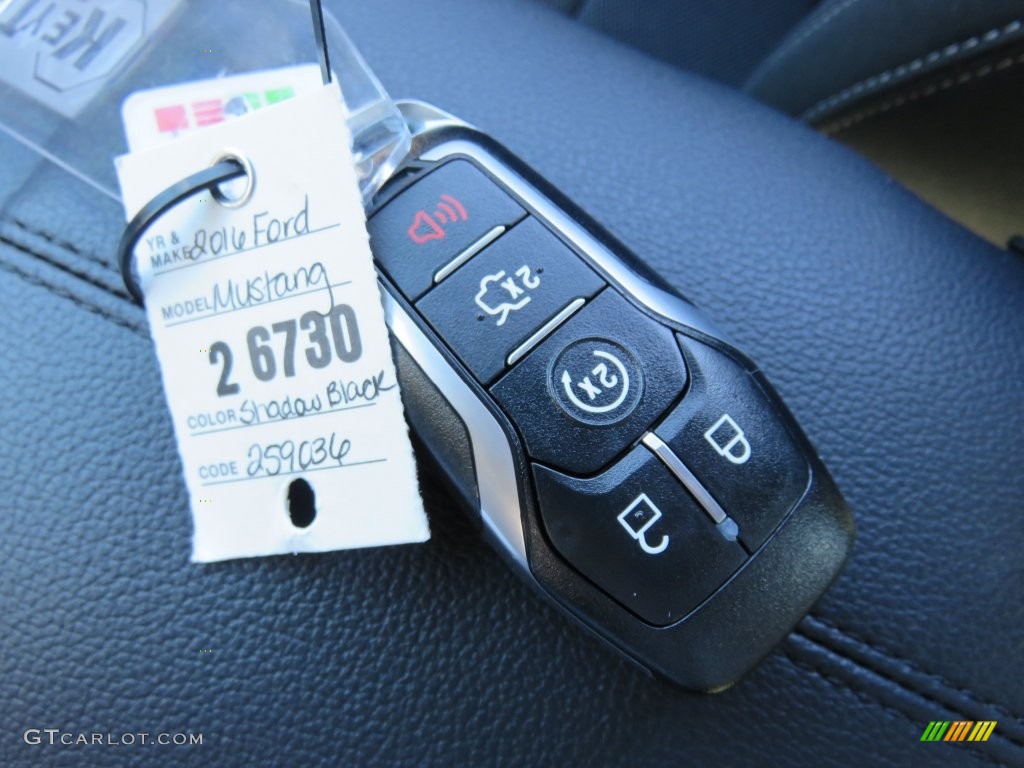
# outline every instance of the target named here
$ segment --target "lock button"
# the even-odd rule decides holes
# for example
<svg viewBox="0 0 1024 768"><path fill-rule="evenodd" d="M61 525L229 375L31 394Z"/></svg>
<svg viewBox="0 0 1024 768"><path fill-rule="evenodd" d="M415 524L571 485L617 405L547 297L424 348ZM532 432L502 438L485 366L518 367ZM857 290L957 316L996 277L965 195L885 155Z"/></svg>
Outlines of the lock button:
<svg viewBox="0 0 1024 768"><path fill-rule="evenodd" d="M809 482L809 465L785 428L782 415L751 375L733 359L696 341L679 338L690 368L691 384L689 393L654 431L687 466L738 526L741 541L752 551L761 546L789 510L802 496Z"/></svg>
<svg viewBox="0 0 1024 768"><path fill-rule="evenodd" d="M746 560L746 552L734 541L728 541L715 528L698 504L649 450L639 445L604 473L589 479L575 478L538 465L534 468L541 518L554 548L575 568L613 598L648 623L663 626L680 620L723 584Z"/></svg>

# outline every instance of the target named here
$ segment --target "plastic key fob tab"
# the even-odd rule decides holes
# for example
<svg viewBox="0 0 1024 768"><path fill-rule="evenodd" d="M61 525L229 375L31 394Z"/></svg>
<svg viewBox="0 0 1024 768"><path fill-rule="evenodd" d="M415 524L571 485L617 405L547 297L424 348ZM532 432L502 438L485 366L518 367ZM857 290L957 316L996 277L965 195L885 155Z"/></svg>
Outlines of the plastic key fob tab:
<svg viewBox="0 0 1024 768"><path fill-rule="evenodd" d="M796 422L760 373L703 316L543 180L493 140L424 103L399 104L413 133L413 154L374 199L368 224L409 418L425 450L502 554L528 582L580 624L643 667L682 686L708 691L726 688L780 642L836 578L852 545L852 522L842 497Z"/></svg>

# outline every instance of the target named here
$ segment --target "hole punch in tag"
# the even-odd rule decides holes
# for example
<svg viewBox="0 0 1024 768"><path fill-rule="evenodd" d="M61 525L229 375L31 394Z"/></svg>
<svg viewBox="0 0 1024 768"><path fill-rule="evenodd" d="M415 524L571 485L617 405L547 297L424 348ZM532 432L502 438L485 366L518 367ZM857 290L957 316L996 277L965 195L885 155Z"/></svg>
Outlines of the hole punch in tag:
<svg viewBox="0 0 1024 768"><path fill-rule="evenodd" d="M198 561L425 541L430 538L376 281L339 86L331 83L226 123L211 125L170 142L117 158L117 169L129 219L188 170L197 171L227 157L243 165L242 193L222 187L219 196L201 191L166 210L143 233L134 255L191 501L194 524L193 560Z"/></svg>

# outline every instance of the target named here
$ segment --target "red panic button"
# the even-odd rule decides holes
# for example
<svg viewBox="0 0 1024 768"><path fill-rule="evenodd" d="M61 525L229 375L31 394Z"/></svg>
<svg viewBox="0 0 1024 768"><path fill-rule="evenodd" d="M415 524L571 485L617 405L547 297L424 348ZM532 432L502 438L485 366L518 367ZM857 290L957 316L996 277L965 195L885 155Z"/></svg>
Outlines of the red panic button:
<svg viewBox="0 0 1024 768"><path fill-rule="evenodd" d="M409 299L414 300L426 293L446 266L498 227L509 228L525 215L525 211L494 182L467 160L456 160L447 163L417 181L373 215L368 224L371 248L377 261Z"/></svg>
<svg viewBox="0 0 1024 768"><path fill-rule="evenodd" d="M422 209L416 212L413 221L408 230L408 236L415 244L421 244L434 240L444 239L447 233L446 227L450 228L460 221L464 222L469 218L465 208L459 200L447 194L442 194L436 208L433 212Z"/></svg>

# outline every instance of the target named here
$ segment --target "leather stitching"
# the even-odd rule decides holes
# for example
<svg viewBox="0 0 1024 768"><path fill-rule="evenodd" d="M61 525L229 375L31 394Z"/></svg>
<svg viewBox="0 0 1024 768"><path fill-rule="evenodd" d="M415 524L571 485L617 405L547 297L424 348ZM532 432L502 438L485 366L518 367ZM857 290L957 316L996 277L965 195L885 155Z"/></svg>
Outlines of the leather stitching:
<svg viewBox="0 0 1024 768"><path fill-rule="evenodd" d="M106 284L60 261L53 259L7 237L0 233L0 242L34 257L47 264L115 297L128 300L129 298L126 292L117 290Z"/></svg>
<svg viewBox="0 0 1024 768"><path fill-rule="evenodd" d="M979 700L976 696L953 684L937 673L927 672L913 663L882 648L851 632L814 615L808 615L808 620L817 622L848 638L851 642L865 646L896 663L901 664L921 675L929 677L952 692L958 693L977 705L986 706L1015 720L1020 720L1005 707ZM144 337L148 335L144 329L76 296L68 291L24 272L0 259L0 268L55 295L68 300L77 306L132 332ZM95 281L20 244L0 236L0 241L94 286L114 297L134 306L127 295ZM823 647L856 665L882 677L893 684L909 692L931 700L929 694L918 690L900 681L891 679L881 672L851 658L840 649L823 641L800 635L808 640ZM41 237L60 249L82 256L86 254L50 233L30 227L7 217L2 217L24 230ZM107 268L111 274L117 274L115 270L92 256L93 260ZM1024 747L1020 742L1004 736L1015 745ZM889 709L884 703L875 701L878 706ZM935 702L948 709L949 703ZM815 669L810 670L824 677L823 673ZM859 690L843 684L855 692ZM904 712L901 716L908 717Z"/></svg>
<svg viewBox="0 0 1024 768"><path fill-rule="evenodd" d="M947 76L928 84L897 95L845 117L822 126L820 130L826 135L834 136L864 121L914 102L928 98L939 92L944 92L963 85L981 80L996 72L1002 72L1024 62L1024 54L1002 58L994 63L989 62L970 71L963 72L955 76Z"/></svg>
<svg viewBox="0 0 1024 768"><path fill-rule="evenodd" d="M956 57L969 52L980 46L990 46L1001 38L1021 32L1024 25L1018 18L999 28L994 28L981 35L974 35L960 42L951 44L910 61L858 82L833 95L819 101L800 116L806 121L812 122L852 100L869 94L875 90L914 75L928 68L934 68Z"/></svg>
<svg viewBox="0 0 1024 768"><path fill-rule="evenodd" d="M52 234L5 214L0 214L0 221L8 223L25 232L39 237L53 245L85 259L99 266L112 273L117 273L112 264L104 259Z"/></svg>
<svg viewBox="0 0 1024 768"><path fill-rule="evenodd" d="M747 90L755 88L764 79L768 72L805 40L861 0L845 0L824 14L812 24L798 33L773 52L745 86Z"/></svg>
<svg viewBox="0 0 1024 768"><path fill-rule="evenodd" d="M923 669L914 662L874 643L856 632L842 627L817 615L808 615L807 620L818 623L871 650L878 654L903 665L913 672L936 681L943 687L959 694L977 706L987 708L1011 720L1020 721L1024 720L1005 706L979 699L977 695L945 678L940 674ZM840 650L820 638L807 638L814 642L823 645L845 657ZM909 685L900 681L891 680L903 687L914 691ZM869 669L882 677L886 677L886 673L873 668ZM1023 748L1024 743L1010 739ZM927 697L927 692L915 691L921 695ZM866 666L862 662L856 662L862 666Z"/></svg>
<svg viewBox="0 0 1024 768"><path fill-rule="evenodd" d="M850 662L893 685L905 691L921 698L944 709L958 713L965 719L973 720L978 718L972 717L963 711L962 707L958 707L954 704L937 698L934 694L914 688L895 678L883 670L866 665L859 660L853 659L825 641L798 632L801 638L815 645L823 648ZM1018 748L1024 749L1024 744L1016 736L1000 733L1001 738ZM851 689L857 687L853 681L847 681ZM861 688L857 689L871 695L868 691Z"/></svg>
<svg viewBox="0 0 1024 768"><path fill-rule="evenodd" d="M65 289L54 285L40 278L24 272L0 258L0 270L5 271L30 284L43 289L60 298L68 300L76 306L86 311L140 336L146 338L148 334L142 329L96 305L84 300Z"/></svg>
<svg viewBox="0 0 1024 768"><path fill-rule="evenodd" d="M920 728L921 723L912 718L908 713L888 705L866 691L856 687L848 681L834 676L814 666L808 662L793 657L788 651L784 651L785 658L796 667L811 673L833 687L850 692L863 703L880 708L889 713L912 725L916 728ZM1006 765L974 744L966 745L967 750L980 757L990 764L1001 766Z"/></svg>

